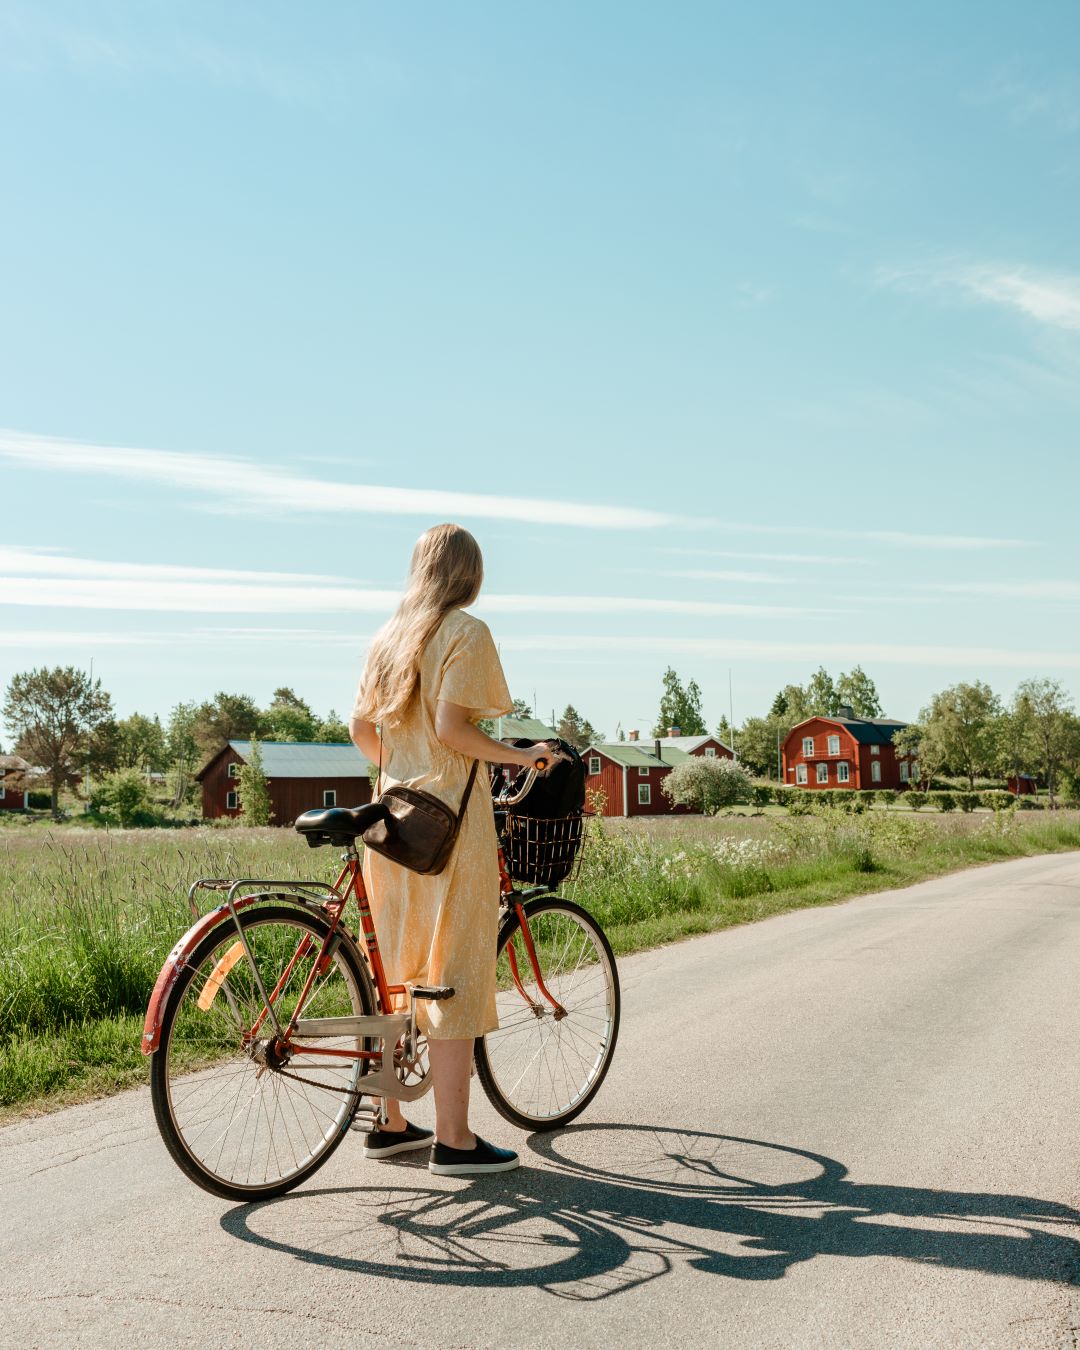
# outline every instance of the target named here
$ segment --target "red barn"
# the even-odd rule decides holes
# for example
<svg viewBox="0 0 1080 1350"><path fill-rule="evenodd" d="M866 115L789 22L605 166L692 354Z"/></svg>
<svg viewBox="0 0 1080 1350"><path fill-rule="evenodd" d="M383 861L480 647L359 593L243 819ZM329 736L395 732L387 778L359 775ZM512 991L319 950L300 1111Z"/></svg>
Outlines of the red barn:
<svg viewBox="0 0 1080 1350"><path fill-rule="evenodd" d="M784 782L788 785L813 789L844 788L857 790L902 788L907 786L910 775L910 761L898 757L892 742L893 735L908 724L892 719L856 719L849 707L843 707L840 715L834 717L816 716L793 727L783 745Z"/></svg>
<svg viewBox="0 0 1080 1350"><path fill-rule="evenodd" d="M312 743L260 741L259 746L270 798L274 824L288 826L305 810L336 806L357 806L371 801L372 789L369 775L370 761L351 743ZM240 816L237 788L240 768L251 754L251 742L237 740L228 742L195 776L202 786L203 817Z"/></svg>
<svg viewBox="0 0 1080 1350"><path fill-rule="evenodd" d="M30 766L24 759L15 755L0 755L0 810L21 810L29 808L27 784Z"/></svg>
<svg viewBox="0 0 1080 1350"><path fill-rule="evenodd" d="M1035 779L1029 774L1015 774L1007 778L1006 783L1007 790L1017 796L1034 794L1038 791Z"/></svg>
<svg viewBox="0 0 1080 1350"><path fill-rule="evenodd" d="M664 814L685 814L689 808L673 805L661 790L661 783L676 765L688 759L689 755L666 738L645 742L598 743L582 752L587 773L586 792L603 792L605 799L604 816L652 816Z"/></svg>

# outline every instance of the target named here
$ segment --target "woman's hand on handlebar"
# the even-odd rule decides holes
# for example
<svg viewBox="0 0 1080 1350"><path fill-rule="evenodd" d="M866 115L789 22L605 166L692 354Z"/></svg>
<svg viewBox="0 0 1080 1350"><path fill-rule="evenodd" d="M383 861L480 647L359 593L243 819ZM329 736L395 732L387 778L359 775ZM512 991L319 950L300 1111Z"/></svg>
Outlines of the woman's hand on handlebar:
<svg viewBox="0 0 1080 1350"><path fill-rule="evenodd" d="M511 752L515 758L507 761L516 764L526 769L535 769L541 773L545 772L560 756L557 748L549 744L542 742L530 747L514 748Z"/></svg>

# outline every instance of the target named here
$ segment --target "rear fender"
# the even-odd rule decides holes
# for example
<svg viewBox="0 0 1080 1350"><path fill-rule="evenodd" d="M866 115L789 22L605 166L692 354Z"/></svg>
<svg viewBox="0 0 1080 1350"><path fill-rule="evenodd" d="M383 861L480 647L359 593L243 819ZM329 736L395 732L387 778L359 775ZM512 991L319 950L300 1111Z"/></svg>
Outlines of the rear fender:
<svg viewBox="0 0 1080 1350"><path fill-rule="evenodd" d="M224 923L232 923L228 905L222 905L199 919L183 936L169 954L156 981L147 1010L141 1044L142 1054L147 1055L154 1053L159 1046L163 1013L170 993L200 943L216 928ZM283 900L312 909L320 908L310 900L289 894L256 893L237 898L234 902L235 910L240 911L260 902Z"/></svg>

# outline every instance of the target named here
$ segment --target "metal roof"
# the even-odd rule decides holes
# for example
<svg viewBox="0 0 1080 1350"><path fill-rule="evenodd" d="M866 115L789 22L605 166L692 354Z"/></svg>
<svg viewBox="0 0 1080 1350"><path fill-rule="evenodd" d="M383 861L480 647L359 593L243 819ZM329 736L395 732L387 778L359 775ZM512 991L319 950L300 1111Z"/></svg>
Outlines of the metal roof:
<svg viewBox="0 0 1080 1350"><path fill-rule="evenodd" d="M886 718L870 719L845 718L837 716L815 715L794 726L789 734L789 738L810 721L820 721L841 726L852 735L857 742L865 744L891 744L894 733L910 724L899 720Z"/></svg>
<svg viewBox="0 0 1080 1350"><path fill-rule="evenodd" d="M267 778L367 778L370 762L353 743L315 743L258 741L264 771ZM251 740L231 740L228 746L246 761L251 754Z"/></svg>
<svg viewBox="0 0 1080 1350"><path fill-rule="evenodd" d="M679 736L675 737L665 736L660 738L662 745L672 746L689 753L698 748L707 741L713 741L727 749L731 748L712 732L695 736ZM642 745L651 745L654 738L643 738L633 744Z"/></svg>
<svg viewBox="0 0 1080 1350"><path fill-rule="evenodd" d="M640 766L658 767L658 762L654 750L653 742L636 742L596 743L583 752L583 758L592 753L600 753L622 765L631 767ZM671 767L692 757L688 753L672 744L673 737L660 740L661 763Z"/></svg>
<svg viewBox="0 0 1080 1350"><path fill-rule="evenodd" d="M503 739L545 740L555 738L556 734L553 729L536 718L525 717L504 716L495 720L497 738Z"/></svg>

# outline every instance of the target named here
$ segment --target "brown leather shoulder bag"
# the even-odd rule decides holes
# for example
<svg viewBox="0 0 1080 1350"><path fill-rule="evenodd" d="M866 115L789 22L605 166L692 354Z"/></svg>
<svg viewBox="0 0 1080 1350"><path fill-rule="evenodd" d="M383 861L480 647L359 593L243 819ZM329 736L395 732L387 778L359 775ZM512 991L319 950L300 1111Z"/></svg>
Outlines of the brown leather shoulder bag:
<svg viewBox="0 0 1080 1350"><path fill-rule="evenodd" d="M445 867L455 846L480 763L474 759L458 812L453 810L433 794L405 786L393 786L382 792L377 800L389 810L386 818L375 821L360 836L366 847L413 871L423 874L439 874Z"/></svg>

